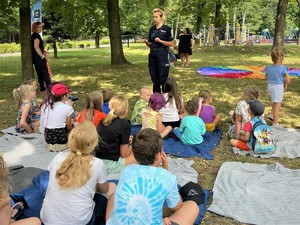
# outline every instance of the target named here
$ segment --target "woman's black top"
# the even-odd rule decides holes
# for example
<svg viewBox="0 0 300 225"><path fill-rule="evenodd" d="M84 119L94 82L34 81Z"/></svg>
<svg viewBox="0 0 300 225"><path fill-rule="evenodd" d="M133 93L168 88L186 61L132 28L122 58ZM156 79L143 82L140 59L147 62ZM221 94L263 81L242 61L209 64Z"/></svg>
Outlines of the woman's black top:
<svg viewBox="0 0 300 225"><path fill-rule="evenodd" d="M38 56L40 57L36 51L34 47L34 41L35 39L39 39L39 47L42 53L44 52L44 48L43 41L40 35L41 34L36 33L32 33L31 37L32 51L32 56Z"/></svg>
<svg viewBox="0 0 300 225"><path fill-rule="evenodd" d="M159 42L157 42L156 43L155 38L158 38L157 37L164 41L172 41L173 39L170 27L166 25L162 25L161 27L157 29L155 25L151 27L149 31L148 41L152 43L153 44L149 47L152 48L167 48L169 47Z"/></svg>

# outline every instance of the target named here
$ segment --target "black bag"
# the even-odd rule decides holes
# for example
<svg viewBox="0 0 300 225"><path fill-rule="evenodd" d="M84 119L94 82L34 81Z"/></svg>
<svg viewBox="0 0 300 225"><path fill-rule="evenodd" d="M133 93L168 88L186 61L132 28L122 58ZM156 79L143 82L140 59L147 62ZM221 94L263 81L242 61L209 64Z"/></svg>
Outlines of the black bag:
<svg viewBox="0 0 300 225"><path fill-rule="evenodd" d="M176 53L178 54L175 54L176 59L181 59L181 53Z"/></svg>

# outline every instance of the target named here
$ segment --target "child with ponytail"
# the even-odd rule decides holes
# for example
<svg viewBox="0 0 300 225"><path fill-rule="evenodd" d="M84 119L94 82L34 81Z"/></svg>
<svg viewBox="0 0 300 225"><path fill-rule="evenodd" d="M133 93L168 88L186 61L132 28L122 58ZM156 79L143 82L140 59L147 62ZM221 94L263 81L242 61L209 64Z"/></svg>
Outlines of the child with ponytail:
<svg viewBox="0 0 300 225"><path fill-rule="evenodd" d="M51 88L51 92L49 92L47 99L43 102L41 106L40 131L44 136L47 143L50 151L59 151L63 150L67 148L68 136L69 131L72 129L72 113L74 112L73 107L66 103L68 97L69 89L61 83L55 83Z"/></svg>
<svg viewBox="0 0 300 225"><path fill-rule="evenodd" d="M212 95L210 91L206 90L203 90L199 92L199 97L198 110L196 114L198 116L202 119L205 124L206 130L206 131L211 132L212 132L216 129L215 128L220 121L221 119L221 115L216 113L215 107L212 104Z"/></svg>
<svg viewBox="0 0 300 225"><path fill-rule="evenodd" d="M95 203L93 199L96 192L103 193L108 193L110 186L107 181L106 171L102 160L98 159L93 156L93 149L97 146L99 138L95 127L90 121L86 121L74 128L70 133L68 140L70 148L69 152L62 152L56 155L47 168L50 172L49 183L41 211L41 219L44 224L79 225L94 224L95 210Z"/></svg>
<svg viewBox="0 0 300 225"><path fill-rule="evenodd" d="M103 96L101 92L99 91L95 91L88 94L88 95L86 99L86 106L84 110L75 118L76 121L80 123L86 120L88 120L90 121L97 127L99 123L106 115L102 110L103 102Z"/></svg>
<svg viewBox="0 0 300 225"><path fill-rule="evenodd" d="M100 122L97 128L98 133L102 140L99 144L96 153L96 157L103 159L108 174L120 173L121 170L127 165L132 164L136 162L133 156L131 149L131 141L132 137L130 135L131 130L131 126L129 122L125 120L125 118L128 112L128 100L123 96L114 96L109 102L109 107L110 111L106 117Z"/></svg>
<svg viewBox="0 0 300 225"><path fill-rule="evenodd" d="M19 87L14 89L13 92L13 96L16 102L19 109L18 114L16 120L16 128L15 128L17 133L25 134L29 134L34 132L34 127L38 127L38 122L36 123L35 124L32 120L32 116L33 112L31 103L34 98L35 98L36 94L36 90L34 90L32 86L28 84L24 84Z"/></svg>

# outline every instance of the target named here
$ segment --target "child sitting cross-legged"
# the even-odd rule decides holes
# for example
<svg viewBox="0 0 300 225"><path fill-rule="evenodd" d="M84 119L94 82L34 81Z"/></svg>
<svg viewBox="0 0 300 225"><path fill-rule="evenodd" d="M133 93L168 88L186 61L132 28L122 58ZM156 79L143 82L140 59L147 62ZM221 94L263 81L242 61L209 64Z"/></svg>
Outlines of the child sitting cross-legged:
<svg viewBox="0 0 300 225"><path fill-rule="evenodd" d="M197 114L204 122L206 127L206 131L211 132L213 132L220 121L221 120L221 116L220 114L216 114L216 110L214 106L212 104L212 94L210 91L206 90L202 90L199 94L199 103Z"/></svg>
<svg viewBox="0 0 300 225"><path fill-rule="evenodd" d="M150 88L146 87L142 87L140 90L140 99L136 102L132 113L131 122L132 125L141 125L142 121L141 115L143 110L146 109L147 109L152 92L151 92Z"/></svg>
<svg viewBox="0 0 300 225"><path fill-rule="evenodd" d="M165 126L163 125L162 120L162 116L160 112L159 114L159 111L166 103L164 96L160 93L154 93L151 97L149 101L149 105L147 109L142 112L142 129L149 128L156 130L160 133L162 137L164 137L168 135L172 129L171 125Z"/></svg>
<svg viewBox="0 0 300 225"><path fill-rule="evenodd" d="M176 176L167 170L167 158L162 149L163 140L160 134L155 130L147 128L136 133L133 138L132 147L134 156L139 164L135 165L129 165L122 170L118 184L114 194L109 197L106 214L107 221L106 225L114 225L118 224L127 225L154 224L168 224L193 225L199 213L198 205L193 201L187 201L183 203L179 193L176 180ZM166 207L163 206L166 202Z"/></svg>
<svg viewBox="0 0 300 225"><path fill-rule="evenodd" d="M109 102L115 95L114 91L111 89L106 89L102 91L103 99L103 105L102 109L105 114L108 114L110 112L109 103Z"/></svg>
<svg viewBox="0 0 300 225"><path fill-rule="evenodd" d="M102 110L103 102L103 96L101 92L99 91L94 91L90 93L89 93L86 98L86 104L85 108L75 119L78 123L82 123L83 121L88 120L90 121L97 127L99 123L106 115Z"/></svg>
<svg viewBox="0 0 300 225"><path fill-rule="evenodd" d="M231 146L236 147L242 150L248 151L251 150L252 146L250 138L251 136L251 132L253 128L253 124L259 120L260 120L264 121L261 115L263 115L265 110L265 106L258 100L250 100L249 102L248 100L249 108L249 113L251 117L251 120L246 122L243 128L240 132L236 139L231 139L230 142Z"/></svg>
<svg viewBox="0 0 300 225"><path fill-rule="evenodd" d="M96 201L97 197L96 192L100 193L104 193L109 195L114 192L115 185L107 182L106 170L103 161L93 156L93 152L98 143L99 138L95 126L89 121L85 121L74 128L70 133L68 140L70 150L66 152L61 152L54 157L48 167L50 173L49 182L41 211L41 219L44 225L90 225L94 224L95 215L97 214L97 209L101 203Z"/></svg>
<svg viewBox="0 0 300 225"><path fill-rule="evenodd" d="M198 104L197 102L193 100L189 100L186 104L185 108L188 114L188 115L183 118L180 125L179 129L175 127L174 131L175 135L185 144L193 145L194 144L199 144L203 142L203 138L202 135L204 135L206 131L205 125L203 121L200 117L196 116L196 113L198 108Z"/></svg>

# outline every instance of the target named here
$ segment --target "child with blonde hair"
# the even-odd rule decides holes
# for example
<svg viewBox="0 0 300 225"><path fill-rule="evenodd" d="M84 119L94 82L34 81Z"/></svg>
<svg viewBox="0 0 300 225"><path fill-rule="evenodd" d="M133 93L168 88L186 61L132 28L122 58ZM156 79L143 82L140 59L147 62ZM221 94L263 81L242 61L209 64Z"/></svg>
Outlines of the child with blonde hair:
<svg viewBox="0 0 300 225"><path fill-rule="evenodd" d="M52 86L47 99L42 103L41 108L40 131L43 134L48 145L49 150L54 151L59 151L63 150L67 148L68 136L69 131L72 130L72 114L74 111L72 107L67 102L69 90L66 86L61 83L57 83Z"/></svg>
<svg viewBox="0 0 300 225"><path fill-rule="evenodd" d="M235 125L230 128L229 135L233 138L237 138L240 133L240 131L244 126L247 121L250 121L251 117L248 110L249 108L247 101L252 100L256 100L260 97L260 92L259 88L255 85L247 85L243 90L242 96L242 100L238 102L235 111L230 111L229 114L232 120L233 122L234 120Z"/></svg>
<svg viewBox="0 0 300 225"><path fill-rule="evenodd" d="M0 225L7 225L11 224L18 225L40 225L41 223L39 219L37 218L29 218L16 221L21 215L21 210L23 209L24 205L23 203L19 202L15 204L15 205L11 207L11 200L9 196L8 192L10 188L7 168L5 167L5 163L2 155L0 153Z"/></svg>
<svg viewBox="0 0 300 225"><path fill-rule="evenodd" d="M172 128L170 125L165 127L162 122L162 116L160 112L159 111L165 104L166 103L165 99L163 95L159 93L153 93L149 101L149 105L147 109L142 112L142 129L149 128L156 130L160 133L162 137L166 136L171 132Z"/></svg>
<svg viewBox="0 0 300 225"><path fill-rule="evenodd" d="M112 174L119 173L125 166L136 162L132 154L131 147L131 135L130 137L131 128L130 124L125 118L128 112L128 100L123 96L114 96L109 102L109 107L110 111L106 117L100 122L97 128L97 131L102 140L99 144L96 151L96 157L103 159L106 169L108 174Z"/></svg>
<svg viewBox="0 0 300 225"><path fill-rule="evenodd" d="M203 141L203 137L201 137L205 134L206 130L205 125L202 119L197 116L196 115L198 108L198 104L197 102L193 100L189 100L186 104L185 108L188 114L188 115L183 118L179 128L175 128L174 131L175 135L185 144L192 145L197 144L201 144Z"/></svg>
<svg viewBox="0 0 300 225"><path fill-rule="evenodd" d="M163 95L166 101L166 102L165 106L161 108L160 112L162 115L162 121L165 126L166 126L170 125L172 128L181 126L180 125L180 117L179 115L184 113L184 103L183 98L179 92L178 92L176 79L172 78L168 78L163 87Z"/></svg>
<svg viewBox="0 0 300 225"><path fill-rule="evenodd" d="M93 152L98 143L99 138L95 127L90 121L86 121L74 128L70 133L68 140L70 148L69 152L62 152L56 155L47 168L50 172L49 182L45 197L41 211L41 220L46 225L50 224L73 225L93 224L95 214L94 210L95 206L93 199L96 192L101 193L107 193L109 190L109 184L107 181L106 170L103 161L93 156Z"/></svg>
<svg viewBox="0 0 300 225"><path fill-rule="evenodd" d="M212 104L212 95L210 91L206 90L203 90L199 92L199 97L198 110L196 115L200 117L203 121L204 122L206 127L206 131L211 132L213 132L220 121L221 119L221 115L216 113L215 107Z"/></svg>
<svg viewBox="0 0 300 225"><path fill-rule="evenodd" d="M141 115L143 110L147 109L149 103L149 99L150 99L152 93L150 88L146 87L142 87L140 90L140 98L135 104L132 114L131 121L130 121L132 125L141 125L142 121Z"/></svg>
<svg viewBox="0 0 300 225"><path fill-rule="evenodd" d="M99 123L106 115L102 110L103 100L103 96L101 92L102 91L95 91L90 93L89 93L86 98L86 104L85 109L74 119L78 122L81 123L86 120L88 120L90 121L97 127Z"/></svg>
<svg viewBox="0 0 300 225"><path fill-rule="evenodd" d="M32 122L32 116L33 112L31 103L34 98L35 98L36 94L36 90L34 90L32 86L28 84L24 84L19 87L14 89L13 92L13 96L16 102L19 109L18 114L16 120L16 132L23 134L29 134L34 132L34 127L36 127L40 124Z"/></svg>
<svg viewBox="0 0 300 225"><path fill-rule="evenodd" d="M266 78L268 82L268 92L270 96L272 103L272 107L271 112L268 118L272 121L272 125L275 126L283 126L278 123L279 117L279 113L283 96L284 91L286 90L291 81L289 76L288 71L289 70L287 66L283 65L284 54L283 50L275 48L276 49L273 49L271 53L271 57L273 62L273 64L268 66L265 68Z"/></svg>
<svg viewBox="0 0 300 225"><path fill-rule="evenodd" d="M33 114L32 117L33 120L39 120L40 118L40 113L41 115L40 108L40 107L38 103L37 102L36 96L32 101L31 103L32 103ZM37 83L35 79L31 78L26 78L23 82L23 84L28 84L32 86L35 91L37 88Z"/></svg>

